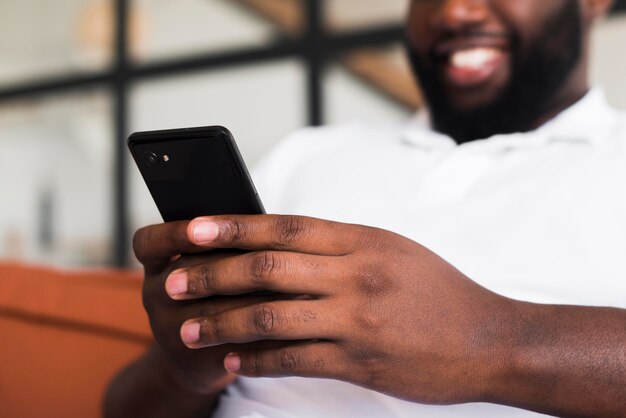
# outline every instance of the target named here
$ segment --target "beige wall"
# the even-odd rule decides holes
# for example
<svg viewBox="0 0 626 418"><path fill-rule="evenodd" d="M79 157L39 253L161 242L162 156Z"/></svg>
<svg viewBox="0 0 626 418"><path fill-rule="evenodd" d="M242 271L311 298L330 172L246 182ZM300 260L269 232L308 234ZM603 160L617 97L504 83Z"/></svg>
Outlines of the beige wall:
<svg viewBox="0 0 626 418"><path fill-rule="evenodd" d="M618 17L613 17L599 23L595 31L592 45L591 76L592 81L604 87L609 100L613 105L622 109L626 110L626 13Z"/></svg>

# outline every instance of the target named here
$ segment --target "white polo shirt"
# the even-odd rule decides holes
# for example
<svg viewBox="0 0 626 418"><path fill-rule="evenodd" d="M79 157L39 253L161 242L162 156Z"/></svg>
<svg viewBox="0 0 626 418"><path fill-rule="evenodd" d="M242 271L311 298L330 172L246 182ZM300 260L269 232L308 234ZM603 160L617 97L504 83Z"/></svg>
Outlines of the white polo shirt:
<svg viewBox="0 0 626 418"><path fill-rule="evenodd" d="M495 292L515 299L545 303L626 307L626 115L609 107L601 90L595 88L577 103L537 130L526 134L501 135L460 145L433 131L425 124L415 120L403 126L372 126L361 124L302 130L284 141L261 164L254 180L269 213L288 213L380 227L402 234L433 250L479 284ZM241 378L221 397L217 418L402 417L499 417L538 416L518 409L488 404L470 404L455 406L424 406L396 399L343 382L331 380L295 378L273 379Z"/></svg>

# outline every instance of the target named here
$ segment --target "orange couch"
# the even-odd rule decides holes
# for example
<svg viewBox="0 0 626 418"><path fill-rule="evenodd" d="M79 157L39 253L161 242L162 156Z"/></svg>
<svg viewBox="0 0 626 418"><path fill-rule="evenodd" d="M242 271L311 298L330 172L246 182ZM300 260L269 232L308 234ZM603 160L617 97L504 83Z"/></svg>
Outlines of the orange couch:
<svg viewBox="0 0 626 418"><path fill-rule="evenodd" d="M152 341L148 321L141 303L142 278L139 272L115 271L66 271L8 263L0 263L0 416L8 418L61 417L100 417L102 397L107 384L114 374L144 351Z"/></svg>

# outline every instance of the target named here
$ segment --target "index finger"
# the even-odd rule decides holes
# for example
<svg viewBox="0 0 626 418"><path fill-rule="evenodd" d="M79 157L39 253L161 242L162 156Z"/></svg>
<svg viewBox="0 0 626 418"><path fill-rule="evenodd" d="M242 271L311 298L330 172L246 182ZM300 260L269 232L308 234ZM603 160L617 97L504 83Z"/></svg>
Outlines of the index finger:
<svg viewBox="0 0 626 418"><path fill-rule="evenodd" d="M357 230L358 226L345 224L308 217L288 215L238 215L236 216L218 216L197 218L191 221L188 226L188 234L192 242L197 246L207 248L238 249L254 251L270 250L300 252L314 255L331 256L339 256L351 253L361 236Z"/></svg>
<svg viewBox="0 0 626 418"><path fill-rule="evenodd" d="M177 221L167 223L148 226L140 229L136 232L133 238L133 249L136 257L144 266L147 272L161 271L174 257L184 254L189 254L207 251L207 247L201 247L194 244L188 235L188 231L189 221Z"/></svg>

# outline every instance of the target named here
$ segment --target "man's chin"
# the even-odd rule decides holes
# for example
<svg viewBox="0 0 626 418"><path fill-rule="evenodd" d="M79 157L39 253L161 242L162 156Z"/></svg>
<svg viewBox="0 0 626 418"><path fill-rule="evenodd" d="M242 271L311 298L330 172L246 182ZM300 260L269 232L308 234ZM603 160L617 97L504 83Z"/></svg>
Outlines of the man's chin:
<svg viewBox="0 0 626 418"><path fill-rule="evenodd" d="M519 128L518 122L525 120L518 112L520 107L511 106L499 91L478 90L451 94L442 101L433 102L434 107L430 109L433 126L436 130L453 138L456 142L461 143L479 139L485 139L493 135L511 133Z"/></svg>
<svg viewBox="0 0 626 418"><path fill-rule="evenodd" d="M487 109L493 107L498 101L499 96L501 95L501 91L493 91L486 89L476 89L472 91L454 92L448 92L447 97L450 108L451 111L456 112L470 114L478 112L482 109Z"/></svg>
<svg viewBox="0 0 626 418"><path fill-rule="evenodd" d="M508 78L494 78L487 80L479 84L468 86L460 86L449 82L444 78L441 82L442 86L442 90L446 96L446 100L453 111L462 112L474 112L481 109L490 107L501 101L503 96L507 90L507 87L510 81Z"/></svg>

